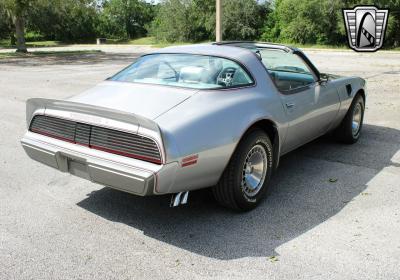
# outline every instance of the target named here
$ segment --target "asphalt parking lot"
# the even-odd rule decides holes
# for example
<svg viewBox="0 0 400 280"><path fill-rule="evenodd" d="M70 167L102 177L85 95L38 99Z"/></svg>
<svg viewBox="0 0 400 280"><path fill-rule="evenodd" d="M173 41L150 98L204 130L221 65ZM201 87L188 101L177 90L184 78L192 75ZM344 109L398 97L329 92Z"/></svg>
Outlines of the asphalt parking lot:
<svg viewBox="0 0 400 280"><path fill-rule="evenodd" d="M327 138L319 139L283 157L279 170L274 177L272 194L254 211L243 214L236 214L219 207L206 190L189 194L189 205L177 208L168 208L169 197L138 197L103 187L57 171L30 160L24 153L19 141L25 130L25 101L31 97L66 98L91 87L130 63L139 53L151 50L149 48L108 48L105 53L4 59L0 61L0 279L303 279L400 279L400 52L380 52L365 54L348 51L326 51L310 50L306 52L322 72L361 76L367 80L368 86L367 106L362 137L357 144L350 146L338 144Z"/></svg>

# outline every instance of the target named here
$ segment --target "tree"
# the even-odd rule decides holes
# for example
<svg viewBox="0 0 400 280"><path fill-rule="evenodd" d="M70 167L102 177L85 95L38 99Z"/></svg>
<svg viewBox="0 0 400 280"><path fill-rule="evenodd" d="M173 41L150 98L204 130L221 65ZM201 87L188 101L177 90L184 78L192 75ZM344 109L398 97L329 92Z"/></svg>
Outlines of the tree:
<svg viewBox="0 0 400 280"><path fill-rule="evenodd" d="M97 0L35 0L35 4L30 9L28 15L27 26L30 31L34 31L43 35L44 38L52 40L69 41L82 41L86 42L94 40L97 34L97 28L99 21L98 19Z"/></svg>
<svg viewBox="0 0 400 280"><path fill-rule="evenodd" d="M365 4L375 5L380 8L389 8L389 15L388 22L385 39L384 43L386 47L390 46L391 47L400 47L400 31L399 33L400 27L400 0L380 0L376 1L368 0ZM359 2L361 1L356 1Z"/></svg>
<svg viewBox="0 0 400 280"><path fill-rule="evenodd" d="M10 38L11 40L11 45L15 45L15 40L13 23L12 21L10 12L7 10L4 2L0 1L0 38Z"/></svg>
<svg viewBox="0 0 400 280"><path fill-rule="evenodd" d="M342 12L342 8L352 8L358 5L375 5L379 8L390 8L389 16L385 42L385 47L394 47L400 45L400 33L398 32L400 28L400 0L333 0L275 0L272 13L267 18L262 36L262 40L269 41L278 41L291 43L316 44L345 45L347 40L346 35Z"/></svg>
<svg viewBox="0 0 400 280"><path fill-rule="evenodd" d="M238 0L234 1L223 1L223 19L222 23L223 29L223 40L251 40L258 39L260 35L260 31L262 28L264 23L264 19L267 15L267 11L268 3L264 5L260 5L254 0Z"/></svg>
<svg viewBox="0 0 400 280"><path fill-rule="evenodd" d="M98 31L102 36L108 36L120 38L135 38L146 35L147 31L146 26L154 19L154 6L142 0L110 0L104 2L100 17L100 23Z"/></svg>
<svg viewBox="0 0 400 280"><path fill-rule="evenodd" d="M313 43L328 44L333 44L346 39L338 28L338 22L342 19L341 14L342 5L340 0L276 0L274 4L274 9L266 23L262 37L264 40L275 41L281 41L290 43L315 44Z"/></svg>
<svg viewBox="0 0 400 280"><path fill-rule="evenodd" d="M25 41L25 18L30 5L33 0L4 0L4 5L7 10L10 14L13 22L15 26L15 29L17 52L27 52Z"/></svg>
<svg viewBox="0 0 400 280"><path fill-rule="evenodd" d="M193 36L196 37L195 27L196 23L192 21L194 16L195 15L191 14L192 4L193 4L191 0L166 0L160 4L159 10L157 15L154 20L151 27L151 34L156 37L157 40L164 41L174 42L181 41L189 41L193 39Z"/></svg>
<svg viewBox="0 0 400 280"><path fill-rule="evenodd" d="M191 41L214 40L215 36L215 0L166 0L161 3L159 11L152 25L151 32L157 39L164 41L176 42L177 41ZM253 40L259 37L259 31L263 24L266 12L265 5L258 4L256 0L236 0L232 1L223 1L223 40Z"/></svg>

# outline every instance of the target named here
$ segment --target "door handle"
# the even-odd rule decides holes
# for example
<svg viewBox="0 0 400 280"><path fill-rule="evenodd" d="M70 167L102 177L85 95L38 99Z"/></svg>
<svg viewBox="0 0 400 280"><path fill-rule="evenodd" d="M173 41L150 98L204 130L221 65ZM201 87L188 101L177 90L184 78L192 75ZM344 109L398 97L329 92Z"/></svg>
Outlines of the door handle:
<svg viewBox="0 0 400 280"><path fill-rule="evenodd" d="M286 107L289 108L293 108L295 105L295 103L289 102L290 103L286 103Z"/></svg>

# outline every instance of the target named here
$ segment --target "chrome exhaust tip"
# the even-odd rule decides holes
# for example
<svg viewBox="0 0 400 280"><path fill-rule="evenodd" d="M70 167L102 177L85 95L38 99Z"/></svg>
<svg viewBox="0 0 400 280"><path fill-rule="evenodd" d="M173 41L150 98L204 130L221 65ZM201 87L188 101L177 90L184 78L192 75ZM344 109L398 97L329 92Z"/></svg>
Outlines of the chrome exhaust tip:
<svg viewBox="0 0 400 280"><path fill-rule="evenodd" d="M176 207L180 205L187 204L188 199L189 191L185 191L187 192L180 192L172 195L171 200L170 207Z"/></svg>

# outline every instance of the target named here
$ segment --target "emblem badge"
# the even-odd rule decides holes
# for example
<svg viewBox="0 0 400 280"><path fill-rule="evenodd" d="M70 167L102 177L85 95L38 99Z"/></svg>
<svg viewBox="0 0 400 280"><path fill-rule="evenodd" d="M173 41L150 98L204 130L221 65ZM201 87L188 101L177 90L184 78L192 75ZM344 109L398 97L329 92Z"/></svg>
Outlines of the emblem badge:
<svg viewBox="0 0 400 280"><path fill-rule="evenodd" d="M364 52L371 51L376 51L382 47L386 28L389 9L379 9L374 6L358 6L353 9L343 9L343 13L348 39L349 47L356 51Z"/></svg>

